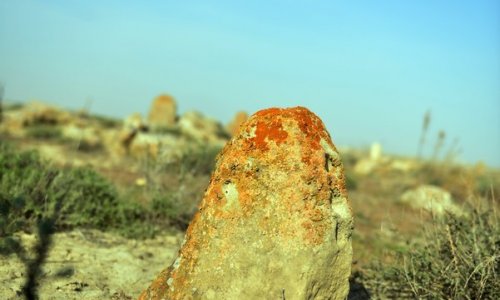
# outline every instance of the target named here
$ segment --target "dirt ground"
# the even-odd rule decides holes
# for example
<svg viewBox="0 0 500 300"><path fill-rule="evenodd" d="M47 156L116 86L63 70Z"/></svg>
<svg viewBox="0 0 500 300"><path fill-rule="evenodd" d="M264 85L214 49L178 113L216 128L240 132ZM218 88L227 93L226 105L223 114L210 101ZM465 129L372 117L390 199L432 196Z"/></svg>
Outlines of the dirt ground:
<svg viewBox="0 0 500 300"><path fill-rule="evenodd" d="M175 257L182 241L183 237L182 233L159 236L154 239L139 241L126 239L119 236L94 230L77 230L69 232L54 234L53 246L43 267L43 274L40 281L39 293L40 299L136 299L160 271L169 265ZM23 299L21 291L25 278L25 266L15 254L7 256L0 256L0 299ZM31 247L37 242L35 235L21 234L19 236L24 245Z"/></svg>

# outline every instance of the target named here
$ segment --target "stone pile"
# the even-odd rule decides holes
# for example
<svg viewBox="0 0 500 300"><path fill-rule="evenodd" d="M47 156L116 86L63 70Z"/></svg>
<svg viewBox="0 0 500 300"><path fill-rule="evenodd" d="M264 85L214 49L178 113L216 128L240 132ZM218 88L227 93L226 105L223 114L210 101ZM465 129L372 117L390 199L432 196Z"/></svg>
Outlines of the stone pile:
<svg viewBox="0 0 500 300"><path fill-rule="evenodd" d="M297 107L288 109L273 108L261 111L253 115L225 147L220 155L210 183L200 206L187 231L184 243L172 265L159 274L150 287L141 294L141 299L347 299L352 256L351 239L353 222L351 209L345 188L343 168L339 155L324 125L318 117L305 108Z"/></svg>

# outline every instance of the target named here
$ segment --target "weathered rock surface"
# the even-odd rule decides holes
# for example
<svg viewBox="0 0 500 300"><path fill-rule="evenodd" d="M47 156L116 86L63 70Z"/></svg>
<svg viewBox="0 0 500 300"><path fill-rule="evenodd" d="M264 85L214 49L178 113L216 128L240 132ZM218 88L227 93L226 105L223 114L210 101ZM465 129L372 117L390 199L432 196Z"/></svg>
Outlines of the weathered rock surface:
<svg viewBox="0 0 500 300"><path fill-rule="evenodd" d="M153 101L148 118L148 122L150 127L154 130L159 130L170 127L174 125L176 121L177 111L177 106L174 98L166 94L162 94L155 98Z"/></svg>
<svg viewBox="0 0 500 300"><path fill-rule="evenodd" d="M252 116L240 129L239 134L228 143L219 156L216 167L203 200L187 231L184 243L175 262L161 273L148 289L141 294L141 299L345 299L348 293L352 254L351 242L352 224L352 214L345 187L343 169L339 155L320 119L304 107L286 109L273 108L261 111Z"/></svg>
<svg viewBox="0 0 500 300"><path fill-rule="evenodd" d="M409 204L412 207L416 209L424 209L438 216L445 214L446 212L458 215L463 214L463 210L458 207L454 202L450 193L447 191L439 187L430 185L422 185L414 189L406 191L401 197L401 202Z"/></svg>
<svg viewBox="0 0 500 300"><path fill-rule="evenodd" d="M227 124L226 129L231 136L235 136L239 132L239 128L248 118L249 117L247 113L243 111L241 111L236 113L236 114L231 122Z"/></svg>

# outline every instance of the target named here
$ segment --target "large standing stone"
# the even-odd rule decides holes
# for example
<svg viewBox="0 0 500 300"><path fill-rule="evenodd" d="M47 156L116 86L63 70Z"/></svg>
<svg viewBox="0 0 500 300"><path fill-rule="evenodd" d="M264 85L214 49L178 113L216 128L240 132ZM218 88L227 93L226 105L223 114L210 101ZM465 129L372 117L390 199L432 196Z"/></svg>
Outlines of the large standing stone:
<svg viewBox="0 0 500 300"><path fill-rule="evenodd" d="M187 231L184 243L175 262L161 273L148 289L143 292L139 299L345 299L348 293L352 254L351 242L352 224L352 214L345 187L343 169L339 155L320 119L304 107L286 109L271 108L254 114L240 129L239 133L225 147L220 154L209 186L199 208Z"/></svg>
<svg viewBox="0 0 500 300"><path fill-rule="evenodd" d="M170 127L175 125L176 120L177 110L176 103L173 97L163 94L155 98L152 104L148 118L149 126L154 130L159 130Z"/></svg>

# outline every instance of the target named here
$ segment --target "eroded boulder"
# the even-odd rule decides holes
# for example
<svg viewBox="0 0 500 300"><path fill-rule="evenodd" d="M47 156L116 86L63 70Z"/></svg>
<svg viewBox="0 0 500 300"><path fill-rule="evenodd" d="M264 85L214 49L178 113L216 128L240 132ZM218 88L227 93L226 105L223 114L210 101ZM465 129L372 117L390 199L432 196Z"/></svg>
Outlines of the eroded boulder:
<svg viewBox="0 0 500 300"><path fill-rule="evenodd" d="M406 191L401 197L400 201L409 205L415 209L423 209L432 213L437 216L442 216L447 213L450 213L456 215L463 215L464 211L455 203L450 193L441 187L430 185L421 185L414 189Z"/></svg>
<svg viewBox="0 0 500 300"><path fill-rule="evenodd" d="M321 120L306 108L297 107L288 109L267 109L256 113L240 127L240 131L225 147L220 154L208 188L196 214L190 224L177 258L172 265L163 271L139 299L345 299L348 293L352 254L351 242L352 224L352 212L345 187L343 169L339 155Z"/></svg>

